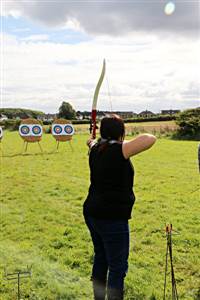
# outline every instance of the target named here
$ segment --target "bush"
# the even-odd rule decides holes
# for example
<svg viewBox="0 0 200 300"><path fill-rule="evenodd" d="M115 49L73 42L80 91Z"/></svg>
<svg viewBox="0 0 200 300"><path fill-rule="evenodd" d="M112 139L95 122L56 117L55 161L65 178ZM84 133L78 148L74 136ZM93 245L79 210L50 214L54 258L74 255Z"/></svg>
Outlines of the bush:
<svg viewBox="0 0 200 300"><path fill-rule="evenodd" d="M176 122L179 127L178 131L177 132L177 136L184 138L195 139L200 139L200 108L195 108L197 109L192 109L186 110L180 113L177 117Z"/></svg>
<svg viewBox="0 0 200 300"><path fill-rule="evenodd" d="M51 125L53 121L51 120L44 120L43 123L43 125Z"/></svg>
<svg viewBox="0 0 200 300"><path fill-rule="evenodd" d="M47 134L51 134L51 125L49 126L43 127L43 131Z"/></svg>
<svg viewBox="0 0 200 300"><path fill-rule="evenodd" d="M90 124L90 120L88 119L85 119L81 120L72 120L72 124Z"/></svg>
<svg viewBox="0 0 200 300"><path fill-rule="evenodd" d="M0 110L0 114L6 115L9 119L14 119L18 117L22 119L29 118L38 118L38 116L43 116L44 114L43 112L39 111L31 110L31 109L13 108L1 108Z"/></svg>
<svg viewBox="0 0 200 300"><path fill-rule="evenodd" d="M0 126L1 126L5 129L12 130L10 131L14 131L18 130L21 122L21 121L19 118L18 120L8 119L9 120L5 120L1 122L0 121Z"/></svg>
<svg viewBox="0 0 200 300"><path fill-rule="evenodd" d="M2 126L4 130L6 129L12 131L18 131L22 120L20 119L7 119L9 120L0 121L0 126ZM38 120L41 126L43 125L42 121Z"/></svg>
<svg viewBox="0 0 200 300"><path fill-rule="evenodd" d="M126 119L124 119L124 123L132 123L136 122L137 123L142 122L146 122L161 121L165 121L176 120L176 115L170 116L172 115L156 115L158 116L146 117L141 117Z"/></svg>

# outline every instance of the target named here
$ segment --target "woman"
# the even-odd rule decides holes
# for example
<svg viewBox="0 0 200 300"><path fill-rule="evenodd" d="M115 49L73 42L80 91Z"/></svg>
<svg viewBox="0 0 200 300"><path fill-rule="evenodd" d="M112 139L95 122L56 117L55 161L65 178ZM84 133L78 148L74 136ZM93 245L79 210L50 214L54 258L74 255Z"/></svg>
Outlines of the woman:
<svg viewBox="0 0 200 300"><path fill-rule="evenodd" d="M123 299L124 287L124 281L128 268L129 242L129 228L128 221L131 217L131 213L135 198L133 191L133 186L134 170L130 160L130 157L150 148L155 143L156 139L153 135L147 134L140 135L134 139L128 141L124 141L125 131L123 120L115 114L102 119L100 129L101 138L96 142L90 139L87 143L90 149L89 161L91 182L88 195L84 204L84 217L92 238L94 249L94 260L92 274L93 287L95 300L104 300L107 294L107 300L119 300Z"/></svg>

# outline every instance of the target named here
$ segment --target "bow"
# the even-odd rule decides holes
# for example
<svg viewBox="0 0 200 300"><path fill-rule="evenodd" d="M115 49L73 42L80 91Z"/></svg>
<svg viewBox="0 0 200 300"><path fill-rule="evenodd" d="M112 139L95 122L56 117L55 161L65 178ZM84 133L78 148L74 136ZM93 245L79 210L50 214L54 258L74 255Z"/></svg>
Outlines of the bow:
<svg viewBox="0 0 200 300"><path fill-rule="evenodd" d="M103 65L100 77L98 81L97 86L96 86L94 95L93 100L91 116L91 128L92 138L95 139L96 137L96 118L97 112L96 110L98 97L100 88L104 78L106 69L106 63L104 58L103 63Z"/></svg>

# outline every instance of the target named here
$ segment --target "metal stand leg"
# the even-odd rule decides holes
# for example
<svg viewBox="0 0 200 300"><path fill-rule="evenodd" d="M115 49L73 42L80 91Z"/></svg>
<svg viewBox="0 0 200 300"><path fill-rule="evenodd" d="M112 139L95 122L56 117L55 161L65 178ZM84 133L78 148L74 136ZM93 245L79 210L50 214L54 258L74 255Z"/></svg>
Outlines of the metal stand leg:
<svg viewBox="0 0 200 300"><path fill-rule="evenodd" d="M27 271L20 271L12 273L7 273L5 270L5 279L11 281L17 281L17 299L20 300L21 298L21 283L22 279L26 278L31 277L31 269L28 269L27 267Z"/></svg>
<svg viewBox="0 0 200 300"><path fill-rule="evenodd" d="M21 296L20 298L20 273L18 271L18 300L20 300Z"/></svg>
<svg viewBox="0 0 200 300"><path fill-rule="evenodd" d="M38 142L38 145L40 149L41 153L43 153L43 150L40 144L40 142Z"/></svg>
<svg viewBox="0 0 200 300"><path fill-rule="evenodd" d="M26 140L25 144L26 142L25 148L25 152L27 152L28 146L28 142Z"/></svg>
<svg viewBox="0 0 200 300"><path fill-rule="evenodd" d="M172 248L172 224L166 226L166 232L167 242L166 259L165 271L164 288L164 293L163 300L167 299L166 298L166 279L167 275L168 257L168 253L169 253L171 269L171 276L172 294L172 300L178 300L178 294L176 284L175 275L173 265Z"/></svg>
<svg viewBox="0 0 200 300"><path fill-rule="evenodd" d="M74 151L74 150L72 146L71 141L69 139L69 144L72 151L73 153Z"/></svg>
<svg viewBox="0 0 200 300"><path fill-rule="evenodd" d="M166 256L165 267L165 271L164 286L164 293L163 300L167 299L165 298L166 294L166 286L167 276L168 262L168 244L167 242Z"/></svg>

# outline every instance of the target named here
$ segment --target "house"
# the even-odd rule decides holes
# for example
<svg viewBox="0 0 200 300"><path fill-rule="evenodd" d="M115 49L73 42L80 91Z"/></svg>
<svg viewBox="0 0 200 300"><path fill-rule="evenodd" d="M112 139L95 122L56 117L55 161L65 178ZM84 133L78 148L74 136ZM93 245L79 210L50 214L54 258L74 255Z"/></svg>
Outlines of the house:
<svg viewBox="0 0 200 300"><path fill-rule="evenodd" d="M172 115L176 114L180 112L180 110L175 110L169 109L171 110L161 110L161 115Z"/></svg>
<svg viewBox="0 0 200 300"><path fill-rule="evenodd" d="M76 118L79 120L83 120L84 117L81 111L77 111L76 114Z"/></svg>
<svg viewBox="0 0 200 300"><path fill-rule="evenodd" d="M0 121L4 121L9 119L8 118L6 115L2 114L0 114Z"/></svg>
<svg viewBox="0 0 200 300"><path fill-rule="evenodd" d="M123 119L130 119L138 116L137 115L137 114L131 111L111 111L113 112L109 111L105 111L103 112L105 116L106 115L115 114L119 116Z"/></svg>
<svg viewBox="0 0 200 300"><path fill-rule="evenodd" d="M105 112L99 111L97 111L97 119L101 120L102 119L106 116Z"/></svg>
<svg viewBox="0 0 200 300"><path fill-rule="evenodd" d="M100 120L104 117L111 114L115 114L119 115L122 119L128 119L132 118L137 117L137 114L131 111L97 111L97 119ZM84 119L91 119L91 111L86 111L80 112L82 111L77 111L76 114L77 119L81 120Z"/></svg>
<svg viewBox="0 0 200 300"><path fill-rule="evenodd" d="M38 114L37 119L43 121L52 121L57 118L57 114L53 114L47 113L49 114L39 115Z"/></svg>
<svg viewBox="0 0 200 300"><path fill-rule="evenodd" d="M134 113L131 111L115 111L117 112L113 112L118 115L123 119L129 119L134 117Z"/></svg>
<svg viewBox="0 0 200 300"><path fill-rule="evenodd" d="M147 110L145 111L143 111L138 114L138 117L148 118L156 115L152 112Z"/></svg>

